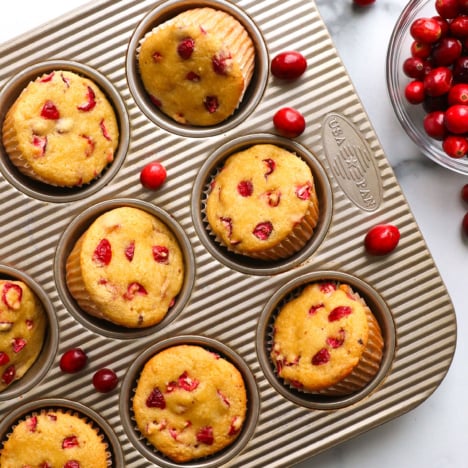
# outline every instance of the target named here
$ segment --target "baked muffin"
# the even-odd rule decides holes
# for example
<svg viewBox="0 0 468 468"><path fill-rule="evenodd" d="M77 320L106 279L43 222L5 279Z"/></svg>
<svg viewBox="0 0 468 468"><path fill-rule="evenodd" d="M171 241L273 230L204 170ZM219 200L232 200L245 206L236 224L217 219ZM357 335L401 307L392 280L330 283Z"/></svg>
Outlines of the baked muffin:
<svg viewBox="0 0 468 468"><path fill-rule="evenodd" d="M184 264L182 252L176 238L164 223L146 211L132 207L121 207L110 210L98 217L76 242L66 261L66 281L69 291L82 310L94 316L127 328L141 328L155 325L163 319L180 291L184 277Z"/></svg>
<svg viewBox="0 0 468 468"><path fill-rule="evenodd" d="M185 11L155 28L143 38L138 54L138 66L142 82L153 103L163 112L179 123L197 126L210 126L224 121L236 110L250 82L255 64L255 51L253 43L245 28L233 17L226 12L203 6Z"/></svg>
<svg viewBox="0 0 468 468"><path fill-rule="evenodd" d="M270 355L278 375L294 388L311 392L320 392L330 395L344 395L358 391L370 382L379 369L383 351L383 340L379 324L362 298L355 293L349 285L332 282L320 282L307 285L299 295L282 306L274 322L273 342Z"/></svg>
<svg viewBox="0 0 468 468"><path fill-rule="evenodd" d="M100 175L106 166L113 160L119 139L119 131L114 109L98 86L89 79L70 71L57 70L39 77L27 85L7 113L3 125L3 145L12 163L25 175L33 179L53 186L74 187L88 183Z"/></svg>
<svg viewBox="0 0 468 468"><path fill-rule="evenodd" d="M0 280L0 391L4 390L13 382L22 378L36 360L41 350L45 338L47 319L42 304L30 288L21 281Z"/></svg>
<svg viewBox="0 0 468 468"><path fill-rule="evenodd" d="M301 249L311 237L319 217L319 207L312 174L308 165L295 154L273 144L258 144L231 155L214 179L206 203L206 214L210 229L220 242L230 250L236 253L264 260L274 260L288 257Z"/></svg>
<svg viewBox="0 0 468 468"><path fill-rule="evenodd" d="M66 412L60 409L48 410L44 409L36 414L30 415L16 424L8 435L8 439L4 442L0 457L0 464L2 468L34 467L52 467L75 468L81 467L106 468L110 465L110 456L107 445L103 438L93 426L79 415Z"/></svg>
<svg viewBox="0 0 468 468"><path fill-rule="evenodd" d="M175 462L186 462L214 454L233 443L242 429L245 419L247 400L245 385L242 376L235 366L220 356L197 345L177 345L160 351L146 363L139 378L133 401L133 409L136 423L142 435L160 452Z"/></svg>

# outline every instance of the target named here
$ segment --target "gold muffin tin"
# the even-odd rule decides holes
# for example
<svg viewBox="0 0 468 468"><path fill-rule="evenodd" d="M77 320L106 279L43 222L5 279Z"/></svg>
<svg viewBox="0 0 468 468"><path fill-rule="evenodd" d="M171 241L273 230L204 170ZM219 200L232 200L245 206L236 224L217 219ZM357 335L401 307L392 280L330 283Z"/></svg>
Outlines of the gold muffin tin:
<svg viewBox="0 0 468 468"><path fill-rule="evenodd" d="M112 453L112 465L117 467L178 466L219 467L289 466L407 412L425 400L438 387L450 365L456 344L456 319L451 300L367 116L313 1L219 0L119 1L95 1L59 20L2 45L2 67L0 71L0 121L25 84L37 75L62 67L93 78L106 93L117 111L121 135L117 156L103 176L87 186L74 189L53 188L27 180L16 171L0 145L2 211L0 255L0 276L27 281L45 302L50 328L42 356L24 378L0 394L0 438L4 438L16 420L41 407L62 407L80 412L100 426ZM188 271L179 301L161 324L146 330L127 330L84 316L65 288L64 261L73 241L100 212L119 205L139 206L166 221L180 241ZM252 83L236 113L224 123L205 129L177 125L151 107L139 81L135 58L140 40L150 28L186 8L198 6L221 8L236 16L253 37L258 59ZM242 370L249 393L248 418L239 439L231 447L213 457L182 465L173 463L148 446L135 429L130 402L142 362L163 347L182 342L202 344L234 362ZM207 181L229 152L260 142L276 143L299 154L312 168L320 201L321 215L314 236L304 248L290 259L274 262L251 261L226 251L209 236L203 212ZM385 334L384 358L379 373L362 392L343 398L316 397L286 388L277 379L268 357L271 316L282 299L307 282L324 279L348 282L369 302ZM402 236L397 249L385 257L369 257L362 243L369 228L383 221L399 227ZM269 62L278 52L295 49L303 53L309 62L306 73L296 81L281 82L270 75ZM271 116L283 106L297 107L308 122L305 133L293 141L275 135ZM146 162L161 160L168 172L167 182L157 191L145 190L138 177ZM88 366L77 375L62 374L58 364L62 352L78 345L88 353ZM93 373L101 367L113 367L120 379L120 387L108 394L97 393L90 384Z"/></svg>

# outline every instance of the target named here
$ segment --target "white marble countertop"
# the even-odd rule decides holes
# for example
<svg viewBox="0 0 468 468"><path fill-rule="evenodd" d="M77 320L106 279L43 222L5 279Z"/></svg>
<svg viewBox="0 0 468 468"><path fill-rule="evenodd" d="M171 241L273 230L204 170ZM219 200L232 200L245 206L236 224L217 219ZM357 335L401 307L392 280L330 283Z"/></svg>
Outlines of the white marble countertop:
<svg viewBox="0 0 468 468"><path fill-rule="evenodd" d="M436 391L422 404L408 413L362 435L341 444L296 466L303 468L391 468L396 467L455 468L468 467L468 457L465 452L468 439L468 406L464 397L468 384L468 371L466 366L468 326L464 294L467 280L464 276L468 271L468 244L461 233L461 220L467 208L461 201L459 193L468 178L439 167L422 156L400 127L394 114L387 94L385 78L385 65L387 46L394 25L407 0L377 0L374 5L359 9L353 8L351 0L315 0L324 19L397 177L446 285L457 313L458 341L454 359L446 377ZM0 43L29 30L88 2L87 0L43 0L37 3L26 0L16 0L3 3L0 18Z"/></svg>

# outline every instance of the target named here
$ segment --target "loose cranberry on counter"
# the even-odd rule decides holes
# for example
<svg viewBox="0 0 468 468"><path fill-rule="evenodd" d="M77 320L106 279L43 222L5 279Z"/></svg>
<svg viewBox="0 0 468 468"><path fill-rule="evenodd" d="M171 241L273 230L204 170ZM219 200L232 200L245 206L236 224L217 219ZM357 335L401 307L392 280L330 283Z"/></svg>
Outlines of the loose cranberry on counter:
<svg viewBox="0 0 468 468"><path fill-rule="evenodd" d="M468 203L468 183L462 187L460 195L462 200L467 203Z"/></svg>
<svg viewBox="0 0 468 468"><path fill-rule="evenodd" d="M305 120L303 116L300 112L293 108L285 107L278 110L275 114L273 118L273 122L276 129L282 136L289 138L296 138L304 132L305 128Z"/></svg>
<svg viewBox="0 0 468 468"><path fill-rule="evenodd" d="M83 369L87 362L87 356L85 352L80 348L73 348L68 350L61 356L60 363L60 368L63 372L68 373L75 373Z"/></svg>
<svg viewBox="0 0 468 468"><path fill-rule="evenodd" d="M365 236L364 243L367 252L373 255L386 255L393 251L398 245L400 238L400 234L399 230L396 226L389 224L379 224L370 229Z"/></svg>
<svg viewBox="0 0 468 468"><path fill-rule="evenodd" d="M462 221L462 227L464 234L468 236L468 213L466 213L463 218Z"/></svg>
<svg viewBox="0 0 468 468"><path fill-rule="evenodd" d="M102 368L96 372L93 376L92 383L96 390L101 393L107 393L113 390L117 387L118 383L118 378L116 374L113 370L106 368Z"/></svg>
<svg viewBox="0 0 468 468"><path fill-rule="evenodd" d="M361 6L365 6L373 4L377 0L353 0L353 3L356 5Z"/></svg>
<svg viewBox="0 0 468 468"><path fill-rule="evenodd" d="M304 56L300 53L296 51L284 51L274 57L271 63L271 72L276 78L286 80L293 80L299 78L305 71L307 67L307 62Z"/></svg>
<svg viewBox="0 0 468 468"><path fill-rule="evenodd" d="M151 190L155 190L162 186L166 180L167 174L165 167L158 161L154 161L147 164L142 170L140 174L140 181L142 185L146 188Z"/></svg>

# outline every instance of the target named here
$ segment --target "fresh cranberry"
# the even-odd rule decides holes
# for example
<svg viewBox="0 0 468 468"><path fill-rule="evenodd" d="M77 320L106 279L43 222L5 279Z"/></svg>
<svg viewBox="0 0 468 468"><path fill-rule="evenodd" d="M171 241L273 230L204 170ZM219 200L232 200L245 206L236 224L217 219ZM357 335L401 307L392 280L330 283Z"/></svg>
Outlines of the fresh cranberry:
<svg viewBox="0 0 468 468"><path fill-rule="evenodd" d="M461 56L461 57L457 59L453 66L453 78L455 82L468 82L468 56Z"/></svg>
<svg viewBox="0 0 468 468"><path fill-rule="evenodd" d="M399 243L400 237L399 229L395 226L390 224L380 224L371 228L367 233L364 240L366 251L372 255L385 255L393 251Z"/></svg>
<svg viewBox="0 0 468 468"><path fill-rule="evenodd" d="M375 3L376 0L353 0L353 3L358 6L367 6L372 4Z"/></svg>
<svg viewBox="0 0 468 468"><path fill-rule="evenodd" d="M453 85L448 94L448 105L461 104L468 104L468 83L458 83Z"/></svg>
<svg viewBox="0 0 468 468"><path fill-rule="evenodd" d="M462 227L464 234L468 236L468 213L466 213L463 218L462 221Z"/></svg>
<svg viewBox="0 0 468 468"><path fill-rule="evenodd" d="M433 50L432 55L433 61L435 66L450 66L461 56L462 52L462 46L461 42L457 39L452 37L443 37L435 46Z"/></svg>
<svg viewBox="0 0 468 468"><path fill-rule="evenodd" d="M75 373L83 369L87 362L87 356L85 352L80 348L73 348L68 350L61 356L60 363L60 368L63 372L68 373Z"/></svg>
<svg viewBox="0 0 468 468"><path fill-rule="evenodd" d="M448 35L449 35L450 29L450 23L445 19L440 16L434 16L433 19L438 23L441 28L441 34L440 38L444 37Z"/></svg>
<svg viewBox="0 0 468 468"><path fill-rule="evenodd" d="M102 368L96 372L93 376L92 381L93 385L97 391L103 393L107 393L113 390L117 387L118 383L118 378L115 372L108 368Z"/></svg>
<svg viewBox="0 0 468 468"><path fill-rule="evenodd" d="M437 42L440 38L442 34L442 28L439 22L434 18L418 18L414 20L410 27L410 33L412 37L416 40L426 43L433 43Z"/></svg>
<svg viewBox="0 0 468 468"><path fill-rule="evenodd" d="M300 53L296 51L286 51L280 53L274 57L271 63L271 72L276 78L286 80L293 80L299 78L305 71L307 67L307 62L304 56Z"/></svg>
<svg viewBox="0 0 468 468"><path fill-rule="evenodd" d="M425 91L424 82L417 80L415 80L408 83L405 88L405 97L408 102L412 104L419 104L423 102L425 98Z"/></svg>
<svg viewBox="0 0 468 468"><path fill-rule="evenodd" d="M445 125L445 112L439 110L428 113L424 118L423 125L426 132L431 138L442 141L447 135L447 129Z"/></svg>
<svg viewBox="0 0 468 468"><path fill-rule="evenodd" d="M459 15L451 21L450 26L450 33L457 38L464 38L468 37L468 16L464 15Z"/></svg>
<svg viewBox="0 0 468 468"><path fill-rule="evenodd" d="M468 0L457 0L460 13L463 14L468 14Z"/></svg>
<svg viewBox="0 0 468 468"><path fill-rule="evenodd" d="M424 88L426 93L431 96L441 96L449 91L452 84L452 78L453 80L451 69L447 67L436 67L427 73L424 78Z"/></svg>
<svg viewBox="0 0 468 468"><path fill-rule="evenodd" d="M462 134L468 132L468 105L460 104L456 104L451 106L446 110L445 115L445 124L449 132L457 134Z"/></svg>
<svg viewBox="0 0 468 468"><path fill-rule="evenodd" d="M411 56L417 58L423 59L427 59L431 54L432 52L432 48L431 44L425 43L418 41L413 41L410 48Z"/></svg>
<svg viewBox="0 0 468 468"><path fill-rule="evenodd" d="M462 200L467 203L468 203L468 183L464 185L463 184L460 195Z"/></svg>
<svg viewBox="0 0 468 468"><path fill-rule="evenodd" d="M403 63L403 70L404 74L410 78L419 80L423 79L426 73L430 69L426 60L418 57L408 57Z"/></svg>
<svg viewBox="0 0 468 468"><path fill-rule="evenodd" d="M273 122L274 126L279 133L283 136L289 138L296 138L304 132L305 128L305 120L303 116L300 112L293 108L285 107L278 110L275 114L273 118Z"/></svg>
<svg viewBox="0 0 468 468"><path fill-rule="evenodd" d="M435 5L436 10L439 15L445 19L452 19L456 17L459 13L459 9L458 0L436 0Z"/></svg>
<svg viewBox="0 0 468 468"><path fill-rule="evenodd" d="M144 166L140 174L140 181L143 186L144 187L151 190L155 190L162 186L166 180L167 174L165 167L158 161L153 161Z"/></svg>
<svg viewBox="0 0 468 468"><path fill-rule="evenodd" d="M442 147L446 154L451 157L457 159L461 158L467 155L468 151L468 140L464 136L460 135L448 135L443 141Z"/></svg>

